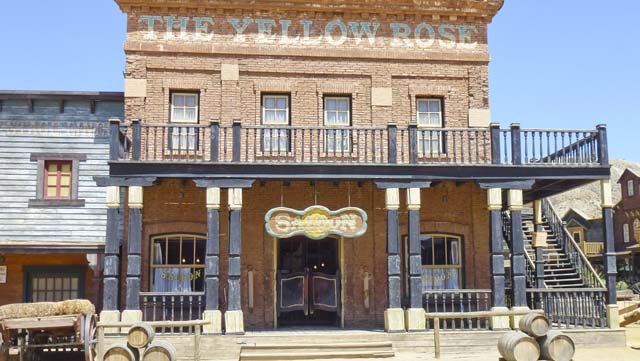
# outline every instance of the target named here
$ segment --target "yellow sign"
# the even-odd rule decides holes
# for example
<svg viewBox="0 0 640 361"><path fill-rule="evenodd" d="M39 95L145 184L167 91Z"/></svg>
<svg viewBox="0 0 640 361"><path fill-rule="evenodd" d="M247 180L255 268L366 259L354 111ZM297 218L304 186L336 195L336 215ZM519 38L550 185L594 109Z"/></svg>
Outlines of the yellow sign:
<svg viewBox="0 0 640 361"><path fill-rule="evenodd" d="M269 211L265 217L265 227L268 234L277 238L287 238L299 235L303 235L313 239L321 239L331 235L336 235L348 238L355 238L365 234L367 227L367 214L361 209L353 207L343 208L336 211L332 211L325 207L321 206L313 206L301 211L283 207L275 208Z"/></svg>

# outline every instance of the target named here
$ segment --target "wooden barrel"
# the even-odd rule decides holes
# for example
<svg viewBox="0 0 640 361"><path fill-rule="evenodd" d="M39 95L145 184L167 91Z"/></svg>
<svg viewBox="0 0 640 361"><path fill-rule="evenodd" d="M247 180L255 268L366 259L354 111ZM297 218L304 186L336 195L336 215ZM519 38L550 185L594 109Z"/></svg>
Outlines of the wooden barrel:
<svg viewBox="0 0 640 361"><path fill-rule="evenodd" d="M538 344L535 339L520 331L514 331L506 334L499 340L498 349L502 357L507 361L537 361L540 356L540 349Z"/></svg>
<svg viewBox="0 0 640 361"><path fill-rule="evenodd" d="M136 323L129 329L127 338L128 344L132 347L139 349L143 348L153 341L154 335L154 330L149 324L143 323Z"/></svg>
<svg viewBox="0 0 640 361"><path fill-rule="evenodd" d="M546 335L551 328L549 320L545 316L541 314L535 313L529 313L520 319L519 324L519 329L523 332L534 338L538 338Z"/></svg>
<svg viewBox="0 0 640 361"><path fill-rule="evenodd" d="M112 345L106 350L104 354L103 361L137 361L139 353L137 349L129 347L126 343L117 343Z"/></svg>
<svg viewBox="0 0 640 361"><path fill-rule="evenodd" d="M149 344L147 348L144 352L142 359L144 361L176 361L177 353L175 348L173 345L166 341L157 340Z"/></svg>
<svg viewBox="0 0 640 361"><path fill-rule="evenodd" d="M543 337L538 340L540 346L542 358L551 361L568 361L572 359L575 353L575 345L572 339L568 336L557 330L551 330Z"/></svg>

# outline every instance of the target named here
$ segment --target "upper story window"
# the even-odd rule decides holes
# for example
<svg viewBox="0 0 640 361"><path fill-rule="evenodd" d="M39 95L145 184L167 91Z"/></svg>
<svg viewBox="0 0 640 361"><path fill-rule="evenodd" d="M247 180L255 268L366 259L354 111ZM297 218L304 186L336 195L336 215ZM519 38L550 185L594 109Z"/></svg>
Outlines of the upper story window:
<svg viewBox="0 0 640 361"><path fill-rule="evenodd" d="M442 107L443 109L442 99L436 98L418 98L416 101L416 113L418 129L418 151L423 155L438 155L443 152L443 138L441 132L432 128L443 128L443 120Z"/></svg>
<svg viewBox="0 0 640 361"><path fill-rule="evenodd" d="M634 181L632 180L628 180L627 183L627 193L628 197L633 197L635 194L635 188Z"/></svg>
<svg viewBox="0 0 640 361"><path fill-rule="evenodd" d="M72 168L72 161L45 161L44 198L47 199L71 199Z"/></svg>
<svg viewBox="0 0 640 361"><path fill-rule="evenodd" d="M581 232L577 231L579 232L573 232L573 234L572 235L576 243L580 243L582 241Z"/></svg>
<svg viewBox="0 0 640 361"><path fill-rule="evenodd" d="M264 152L285 152L289 150L289 130L277 128L277 126L284 127L290 125L290 100L289 95L282 95L266 94L262 96L262 124L268 126L276 126L276 128L265 127L262 131L262 144Z"/></svg>
<svg viewBox="0 0 640 361"><path fill-rule="evenodd" d="M79 174L79 162L86 160L86 154L82 154L40 153L32 153L29 160L37 162L37 174L36 199L29 199L29 207L73 207L84 206L84 200L78 199Z"/></svg>
<svg viewBox="0 0 640 361"><path fill-rule="evenodd" d="M337 153L348 152L351 148L351 131L343 128L351 126L351 98L344 96L324 96L324 125L327 127L334 127L338 129L328 129L327 132L325 145L328 152Z"/></svg>
<svg viewBox="0 0 640 361"><path fill-rule="evenodd" d="M84 269L79 267L73 267L66 266L62 267L25 267L26 285L26 291L24 297L25 302L42 302L47 301L52 302L83 298L84 296Z"/></svg>
<svg viewBox="0 0 640 361"><path fill-rule="evenodd" d="M623 224L623 239L624 243L629 243L630 241L630 229L629 224Z"/></svg>
<svg viewBox="0 0 640 361"><path fill-rule="evenodd" d="M187 151L197 149L199 128L187 126L186 125L198 123L198 111L199 95L196 93L172 93L171 98L171 123L183 124L186 126L173 126L170 130L171 135L170 148L174 151Z"/></svg>
<svg viewBox="0 0 640 361"><path fill-rule="evenodd" d="M198 93L173 93L171 99L171 123L198 123Z"/></svg>

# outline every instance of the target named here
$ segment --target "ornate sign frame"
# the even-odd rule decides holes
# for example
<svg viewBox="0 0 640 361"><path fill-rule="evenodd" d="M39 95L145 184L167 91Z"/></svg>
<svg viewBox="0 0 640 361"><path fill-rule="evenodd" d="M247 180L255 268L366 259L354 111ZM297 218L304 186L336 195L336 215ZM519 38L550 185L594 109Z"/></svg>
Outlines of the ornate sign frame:
<svg viewBox="0 0 640 361"><path fill-rule="evenodd" d="M346 238L356 238L361 236L366 233L368 216L365 211L356 207L348 207L333 211L323 206L311 206L301 211L285 207L272 208L265 216L265 230L271 236L277 238L288 238L296 236L303 235L312 239L323 239L330 235L335 235Z"/></svg>

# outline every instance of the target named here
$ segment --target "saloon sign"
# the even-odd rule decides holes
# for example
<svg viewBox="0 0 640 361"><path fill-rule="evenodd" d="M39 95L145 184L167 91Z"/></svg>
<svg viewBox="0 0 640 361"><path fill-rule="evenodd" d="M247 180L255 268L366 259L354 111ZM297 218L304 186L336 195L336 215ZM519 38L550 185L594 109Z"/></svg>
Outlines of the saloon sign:
<svg viewBox="0 0 640 361"><path fill-rule="evenodd" d="M269 211L265 217L265 227L268 234L277 238L287 238L300 235L303 235L313 239L321 239L331 235L341 236L347 238L355 238L363 235L367 229L367 214L362 209L353 207L343 208L336 211L332 211L325 207L321 206L312 206L300 211L283 207L275 208Z"/></svg>

